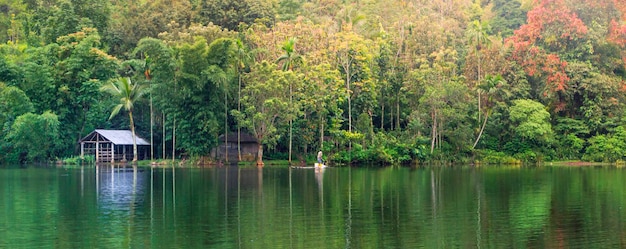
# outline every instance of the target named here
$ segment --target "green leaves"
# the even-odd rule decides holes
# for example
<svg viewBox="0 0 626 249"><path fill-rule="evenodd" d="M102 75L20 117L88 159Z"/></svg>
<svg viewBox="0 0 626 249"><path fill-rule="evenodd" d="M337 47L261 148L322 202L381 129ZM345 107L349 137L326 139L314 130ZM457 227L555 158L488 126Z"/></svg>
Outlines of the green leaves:
<svg viewBox="0 0 626 249"><path fill-rule="evenodd" d="M199 4L199 21L206 23L212 22L230 30L237 30L240 23L251 24L258 20L268 24L273 23L276 15L276 11L273 7L273 2L264 0L258 1L260 0L251 1L253 0L232 1L226 0L202 0Z"/></svg>
<svg viewBox="0 0 626 249"><path fill-rule="evenodd" d="M18 88L13 86L5 87L0 84L0 138L7 133L12 125L16 118L24 114L29 113L34 111L33 105L28 97L23 91Z"/></svg>
<svg viewBox="0 0 626 249"><path fill-rule="evenodd" d="M50 112L46 112L40 115L29 113L19 116L15 121L5 139L7 143L11 144L10 154L14 155L11 157L19 160L38 161L55 158L56 150L60 142L59 137L59 131L60 123L56 115Z"/></svg>
<svg viewBox="0 0 626 249"><path fill-rule="evenodd" d="M147 92L147 88L145 86L138 84L133 84L130 79L131 78L124 77L116 79L112 82L101 87L100 90L109 94L115 99L119 100L118 104L114 107L109 118L110 119L117 115L122 108L127 111L132 113L133 108L135 103Z"/></svg>
<svg viewBox="0 0 626 249"><path fill-rule="evenodd" d="M279 138L276 126L279 119L287 120L286 114L289 113L289 102L288 89L289 85L288 76L294 72L285 72L275 69L276 65L272 63L263 62L256 65L245 78L247 85L242 91L242 96L241 103L243 112L234 112L240 126L244 127L254 133L259 142L265 145L274 145Z"/></svg>
<svg viewBox="0 0 626 249"><path fill-rule="evenodd" d="M291 38L286 41L285 41L281 47L281 50L285 53L279 57L276 62L277 63L281 63L282 61L282 70L285 71L289 70L293 70L294 66L298 64L302 63L302 56L301 56L296 52L295 48L296 38Z"/></svg>
<svg viewBox="0 0 626 249"><path fill-rule="evenodd" d="M615 134L609 135L598 135L591 138L588 140L589 145L586 149L585 153L582 158L583 160L599 162L615 162L619 160L623 160L626 155L626 131L623 126L616 127Z"/></svg>
<svg viewBox="0 0 626 249"><path fill-rule="evenodd" d="M541 142L546 142L553 136L552 127L550 123L550 114L546 111L544 106L540 103L532 100L516 100L510 110L510 120L512 123L513 129L517 135L521 137L521 138L535 140Z"/></svg>

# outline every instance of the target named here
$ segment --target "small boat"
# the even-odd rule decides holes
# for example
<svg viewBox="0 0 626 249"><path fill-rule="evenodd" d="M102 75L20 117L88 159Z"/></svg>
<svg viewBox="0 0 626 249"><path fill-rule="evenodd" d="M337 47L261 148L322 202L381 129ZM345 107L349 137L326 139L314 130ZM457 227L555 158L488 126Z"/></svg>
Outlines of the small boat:
<svg viewBox="0 0 626 249"><path fill-rule="evenodd" d="M315 163L314 166L291 166L291 168L306 169L313 169L326 168L327 166L328 165L317 163Z"/></svg>
<svg viewBox="0 0 626 249"><path fill-rule="evenodd" d="M296 169L313 169L316 167L312 166L292 166L289 168Z"/></svg>
<svg viewBox="0 0 626 249"><path fill-rule="evenodd" d="M321 163L315 163L314 167L317 168L323 168L327 167L325 164Z"/></svg>

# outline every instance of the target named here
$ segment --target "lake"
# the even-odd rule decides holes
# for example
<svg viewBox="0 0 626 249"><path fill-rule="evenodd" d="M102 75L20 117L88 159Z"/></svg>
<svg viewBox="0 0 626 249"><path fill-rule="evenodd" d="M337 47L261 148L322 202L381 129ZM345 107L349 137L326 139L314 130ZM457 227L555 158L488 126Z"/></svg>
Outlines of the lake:
<svg viewBox="0 0 626 249"><path fill-rule="evenodd" d="M203 168L137 168L104 165L79 167L0 167L0 248L626 248L626 169L611 167L524 167L494 166L475 168L467 166L402 168L357 168L291 169L284 167L247 168L231 167Z"/></svg>

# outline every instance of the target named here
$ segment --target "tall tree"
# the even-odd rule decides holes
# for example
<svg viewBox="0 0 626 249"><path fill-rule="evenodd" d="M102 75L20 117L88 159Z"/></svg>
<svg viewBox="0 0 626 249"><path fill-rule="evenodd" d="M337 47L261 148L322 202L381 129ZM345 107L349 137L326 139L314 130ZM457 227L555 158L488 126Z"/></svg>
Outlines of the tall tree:
<svg viewBox="0 0 626 249"><path fill-rule="evenodd" d="M277 59L277 63L282 63L282 70L284 71L293 70L295 64L300 63L302 58L295 50L296 38L291 38L284 42L280 49L285 53ZM292 160L292 152L293 130L293 114L291 114L288 119L289 119L289 153L288 160L290 164ZM289 82L289 99L290 107L293 107L293 82Z"/></svg>
<svg viewBox="0 0 626 249"><path fill-rule="evenodd" d="M151 63L152 59L148 54L144 55L144 62L143 69L145 78L148 82L149 88L149 97L150 119L150 153L151 161L155 160L154 159L154 136L153 132L154 124L154 118L153 97L152 76Z"/></svg>
<svg viewBox="0 0 626 249"><path fill-rule="evenodd" d="M51 44L41 51L41 54L52 58L44 60L54 64L53 72L56 91L53 91L56 95L50 109L58 116L60 122L64 125L65 129L60 130L61 138L65 140L62 146L69 146L64 154L69 155L78 151L77 141L85 135L85 130L92 130L97 124L105 121L108 114L101 102L99 89L104 83L117 76L119 65L117 58L113 57L102 50L104 46L97 31L92 28L85 28L78 32L57 38L58 44Z"/></svg>
<svg viewBox="0 0 626 249"><path fill-rule="evenodd" d="M235 54L236 54L235 62L235 66L237 74L238 87L237 104L237 111L241 112L241 94L242 86L243 80L242 82L242 77L249 61L251 58L248 52L241 39L237 39L236 42ZM238 157L239 162L242 160L241 153L241 126L237 125L237 139Z"/></svg>
<svg viewBox="0 0 626 249"><path fill-rule="evenodd" d="M169 47L161 40L153 38L143 38L132 53L140 57L149 58L147 65L149 67L144 67L144 76L149 80L150 96L155 100L150 102L156 110L151 114L152 118L155 118L159 112L163 115L167 109L171 106L171 95L174 91L170 88L174 81L175 69L175 62L172 49ZM163 145L163 151L165 148L165 134L161 134L161 138ZM161 120L162 129L165 125L164 120L162 118ZM165 157L165 153L162 153L162 157Z"/></svg>
<svg viewBox="0 0 626 249"><path fill-rule="evenodd" d="M345 93L342 89L343 81L339 70L332 68L330 64L326 63L318 65L309 65L307 67L304 79L302 105L306 115L316 114L317 118L319 139L318 141L320 150L323 146L325 130L325 125L328 121L328 115L333 112L338 112L338 106L345 98Z"/></svg>
<svg viewBox="0 0 626 249"><path fill-rule="evenodd" d="M137 149L135 127L133 116L134 105L138 102L147 91L145 86L138 84L133 84L130 79L131 78L123 77L117 79L112 82L101 87L101 91L105 92L111 95L114 99L118 99L119 103L113 107L109 119L111 119L119 113L122 108L128 112L131 130L133 138L133 162L136 162L138 154Z"/></svg>
<svg viewBox="0 0 626 249"><path fill-rule="evenodd" d="M364 71L361 66L367 65L370 60L371 55L368 48L368 42L361 36L351 30L351 26L347 25L342 32L337 33L333 38L330 50L336 55L336 62L345 79L344 84L345 82L347 96L346 97L348 104L348 128L349 132L352 132L352 105L353 91L352 86L355 80L359 81L359 73Z"/></svg>
<svg viewBox="0 0 626 249"><path fill-rule="evenodd" d="M481 64L481 51L483 48L483 46L489 43L488 35L487 33L490 27L488 23L479 20L475 20L470 22L467 33L470 47L472 51L473 51L477 61L476 66L476 71L477 75L474 87L476 87L481 83L482 77ZM480 91L478 91L478 124L481 120L481 100Z"/></svg>
<svg viewBox="0 0 626 249"><path fill-rule="evenodd" d="M450 110L453 106L464 98L463 94L466 89L460 88L456 73L457 51L449 48L443 49L430 55L432 62L425 62L416 72L419 83L423 89L423 93L419 100L421 106L426 109L430 115L431 121L431 153L433 153L435 148L441 146L443 142L443 133L444 121L449 117L456 113Z"/></svg>
<svg viewBox="0 0 626 249"><path fill-rule="evenodd" d="M264 61L253 66L250 73L245 76L246 86L242 91L243 97L241 100L242 106L242 111L231 111L236 118L239 125L246 128L254 134L258 144L257 165L263 167L263 150L264 146L274 146L280 137L277 131L276 124L279 118L284 118L284 114L288 109L288 99L285 93L289 80L295 80L295 74L292 72L285 72L281 70L277 70L277 65Z"/></svg>
<svg viewBox="0 0 626 249"><path fill-rule="evenodd" d="M473 20L468 26L467 34L468 38L469 46L474 53L477 59L477 72L476 85L480 84L482 77L481 72L481 51L485 45L489 45L490 39L489 41L488 33L490 29L490 25L486 22L483 22L479 20Z"/></svg>

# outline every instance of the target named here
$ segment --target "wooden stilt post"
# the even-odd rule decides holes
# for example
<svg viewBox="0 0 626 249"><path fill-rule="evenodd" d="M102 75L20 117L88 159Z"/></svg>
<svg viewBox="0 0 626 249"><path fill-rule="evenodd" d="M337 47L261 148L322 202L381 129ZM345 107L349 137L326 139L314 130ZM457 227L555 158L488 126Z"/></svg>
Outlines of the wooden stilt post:
<svg viewBox="0 0 626 249"><path fill-rule="evenodd" d="M111 144L111 163L114 163L115 159L115 146L112 142Z"/></svg>

